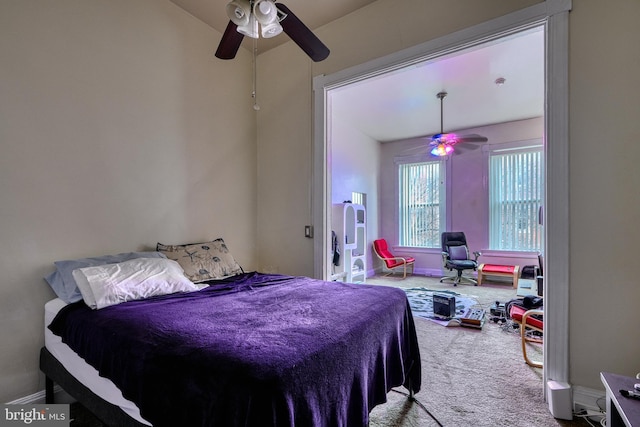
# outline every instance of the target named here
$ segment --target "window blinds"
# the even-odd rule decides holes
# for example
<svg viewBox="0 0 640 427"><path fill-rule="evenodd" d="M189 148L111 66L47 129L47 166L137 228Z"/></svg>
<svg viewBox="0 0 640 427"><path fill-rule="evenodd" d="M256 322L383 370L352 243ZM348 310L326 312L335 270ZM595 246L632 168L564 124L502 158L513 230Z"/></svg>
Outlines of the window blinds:
<svg viewBox="0 0 640 427"><path fill-rule="evenodd" d="M401 246L422 247L440 247L441 210L444 206L441 176L442 162L427 162L399 164L399 242Z"/></svg>
<svg viewBox="0 0 640 427"><path fill-rule="evenodd" d="M531 251L541 251L543 235L538 213L543 201L543 170L541 150L530 151L491 155L490 160L489 193L490 227L490 248L498 250Z"/></svg>

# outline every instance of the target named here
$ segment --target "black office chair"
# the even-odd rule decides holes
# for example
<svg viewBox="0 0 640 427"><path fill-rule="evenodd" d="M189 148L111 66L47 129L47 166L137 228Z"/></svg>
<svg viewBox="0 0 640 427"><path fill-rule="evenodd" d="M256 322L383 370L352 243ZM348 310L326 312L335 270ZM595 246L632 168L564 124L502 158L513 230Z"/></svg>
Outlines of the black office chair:
<svg viewBox="0 0 640 427"><path fill-rule="evenodd" d="M458 271L456 276L445 276L440 279L441 283L447 280L452 280L455 287L464 280L477 286L477 282L474 278L467 276L463 276L463 271L468 270L476 270L478 266L477 260L481 253L477 251L473 252L474 258L470 259L466 238L464 232L444 232L441 237L442 247L442 254L444 267L450 271L454 270Z"/></svg>

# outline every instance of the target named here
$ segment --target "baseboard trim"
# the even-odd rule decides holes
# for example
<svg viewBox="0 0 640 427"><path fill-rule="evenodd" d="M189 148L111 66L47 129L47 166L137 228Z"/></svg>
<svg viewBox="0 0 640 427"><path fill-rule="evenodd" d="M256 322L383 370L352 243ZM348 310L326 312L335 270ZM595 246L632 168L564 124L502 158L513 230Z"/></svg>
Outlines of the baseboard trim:
<svg viewBox="0 0 640 427"><path fill-rule="evenodd" d="M446 276L448 272L443 272L442 268L414 268L414 275L419 276L431 277L436 278L440 278ZM384 273L381 267L378 267L372 270L368 270L367 277L372 277L378 274L382 274ZM455 275L453 273L449 275Z"/></svg>
<svg viewBox="0 0 640 427"><path fill-rule="evenodd" d="M415 268L413 273L417 276L421 276L432 277L438 278L443 277L443 273L441 269L417 268ZM367 270L367 277L372 277L379 274L385 274L381 267L379 267L372 270ZM402 274L401 270L399 274Z"/></svg>
<svg viewBox="0 0 640 427"><path fill-rule="evenodd" d="M417 268L415 271L416 274L421 275L428 277L434 277L438 278L443 276L442 270L440 269L421 268Z"/></svg>
<svg viewBox="0 0 640 427"><path fill-rule="evenodd" d="M41 390L37 392L27 396L25 396L6 403L8 404L46 404L46 397L45 390ZM55 385L53 390L55 395L60 393L64 393L63 389L59 386Z"/></svg>
<svg viewBox="0 0 640 427"><path fill-rule="evenodd" d="M579 407L595 411L603 411L605 408L605 392L601 390L580 386L573 386L573 396L574 410ZM602 401L599 406L598 401Z"/></svg>

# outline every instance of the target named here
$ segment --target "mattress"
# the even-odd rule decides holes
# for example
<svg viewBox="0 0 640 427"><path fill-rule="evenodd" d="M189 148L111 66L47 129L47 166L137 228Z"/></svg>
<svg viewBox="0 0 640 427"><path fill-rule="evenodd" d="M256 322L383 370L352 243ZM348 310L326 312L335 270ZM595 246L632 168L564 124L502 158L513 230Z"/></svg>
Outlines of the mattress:
<svg viewBox="0 0 640 427"><path fill-rule="evenodd" d="M108 402L119 407L130 416L139 422L148 425L152 425L141 416L138 407L132 402L124 398L121 391L110 380L100 376L97 370L88 364L69 347L64 343L60 337L52 333L47 326L52 322L56 315L67 303L58 298L50 301L45 304L44 326L45 336L45 346L54 357L79 381L99 397Z"/></svg>

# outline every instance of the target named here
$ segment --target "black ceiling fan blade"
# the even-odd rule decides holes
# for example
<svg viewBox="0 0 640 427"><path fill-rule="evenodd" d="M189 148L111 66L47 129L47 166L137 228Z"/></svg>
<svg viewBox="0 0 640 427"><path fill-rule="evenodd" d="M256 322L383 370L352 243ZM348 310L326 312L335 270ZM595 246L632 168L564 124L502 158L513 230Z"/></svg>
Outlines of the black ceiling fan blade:
<svg viewBox="0 0 640 427"><path fill-rule="evenodd" d="M458 137L458 143L480 143L487 142L488 138L485 137L477 134L469 134L467 135L463 135Z"/></svg>
<svg viewBox="0 0 640 427"><path fill-rule="evenodd" d="M235 58L237 52L244 37L245 36L237 31L237 25L231 21L229 21L215 54L216 57L222 59L231 59Z"/></svg>
<svg viewBox="0 0 640 427"><path fill-rule="evenodd" d="M456 152L456 153L460 153L475 150L480 147L480 145L472 144L458 143L454 145L454 148Z"/></svg>
<svg viewBox="0 0 640 427"><path fill-rule="evenodd" d="M457 145L455 145L454 148L454 154L459 155L463 154L466 150L463 148Z"/></svg>
<svg viewBox="0 0 640 427"><path fill-rule="evenodd" d="M328 48L322 43L304 23L293 14L289 8L281 3L276 3L276 7L283 13L287 15L280 23L285 33L315 62L321 61L327 58L330 52Z"/></svg>

